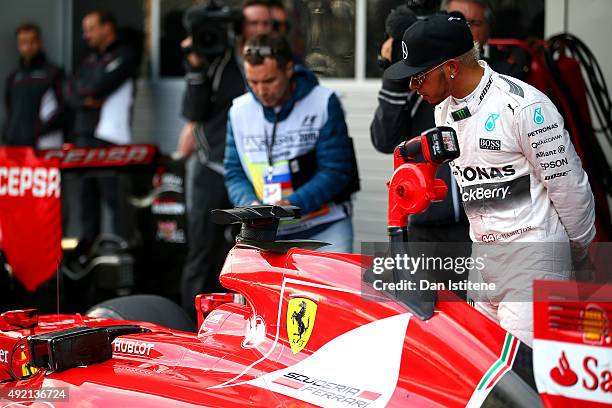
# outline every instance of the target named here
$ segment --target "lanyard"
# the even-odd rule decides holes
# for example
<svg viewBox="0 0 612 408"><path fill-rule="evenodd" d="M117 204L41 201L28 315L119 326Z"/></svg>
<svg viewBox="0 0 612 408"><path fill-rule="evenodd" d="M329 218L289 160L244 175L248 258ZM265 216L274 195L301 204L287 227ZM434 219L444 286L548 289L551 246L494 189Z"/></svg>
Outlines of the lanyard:
<svg viewBox="0 0 612 408"><path fill-rule="evenodd" d="M268 164L268 171L267 175L268 181L272 180L273 173L273 169L272 152L275 141L277 128L278 118L278 114L275 110L274 119L272 134L269 142L266 129L264 128L265 137L266 149Z"/></svg>

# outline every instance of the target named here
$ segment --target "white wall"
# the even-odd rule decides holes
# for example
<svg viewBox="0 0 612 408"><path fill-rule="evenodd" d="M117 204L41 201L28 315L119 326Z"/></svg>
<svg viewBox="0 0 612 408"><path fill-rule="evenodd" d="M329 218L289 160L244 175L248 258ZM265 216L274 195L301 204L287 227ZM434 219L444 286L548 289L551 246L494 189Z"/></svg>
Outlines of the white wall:
<svg viewBox="0 0 612 408"><path fill-rule="evenodd" d="M567 0L567 10L564 1L558 0L546 0L545 7L545 37L548 38L553 35L561 33L565 31L577 37L584 42L594 55L600 66L608 88L612 90L612 47L610 43L612 36L612 26L610 19L612 12L612 0ZM612 163L612 147L599 135L600 141L609 163ZM591 107L592 119L594 124L597 128L601 127L593 114L593 110Z"/></svg>
<svg viewBox="0 0 612 408"><path fill-rule="evenodd" d="M546 0L545 7L545 37L548 38L553 35L565 32L565 24L567 20L567 32L574 35L583 41L593 52L601 67L608 85L612 85L612 47L609 42L612 37L612 25L609 20L612 13L612 0L567 0L567 11L564 6L565 2L560 0Z"/></svg>

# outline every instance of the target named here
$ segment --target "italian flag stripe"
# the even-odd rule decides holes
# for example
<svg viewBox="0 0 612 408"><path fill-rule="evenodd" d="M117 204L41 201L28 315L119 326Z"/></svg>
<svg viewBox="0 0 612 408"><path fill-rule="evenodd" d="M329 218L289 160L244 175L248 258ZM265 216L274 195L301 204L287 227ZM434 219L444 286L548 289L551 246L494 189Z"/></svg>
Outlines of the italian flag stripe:
<svg viewBox="0 0 612 408"><path fill-rule="evenodd" d="M511 363L514 359L514 356L517 350L517 346L518 342L516 338L509 333L506 333L506 336L500 357L489 369L484 375L477 387L477 390L482 390L492 376L495 381L503 371L507 371L503 368L509 368ZM487 388L493 385L494 381L488 383Z"/></svg>
<svg viewBox="0 0 612 408"><path fill-rule="evenodd" d="M499 378L509 370L510 370L512 365L514 361L514 357L518 348L519 341L513 338L512 345L510 352L510 359L506 360L507 361L503 369L498 372L495 376L488 384L485 388L490 388L497 382Z"/></svg>

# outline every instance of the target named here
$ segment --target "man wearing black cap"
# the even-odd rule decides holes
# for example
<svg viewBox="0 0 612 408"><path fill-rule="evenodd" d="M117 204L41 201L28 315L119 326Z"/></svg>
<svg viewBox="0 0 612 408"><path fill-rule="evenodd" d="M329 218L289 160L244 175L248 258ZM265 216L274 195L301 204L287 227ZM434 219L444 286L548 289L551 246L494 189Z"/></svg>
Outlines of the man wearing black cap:
<svg viewBox="0 0 612 408"><path fill-rule="evenodd" d="M531 292L533 279L566 279L570 277L571 262L567 253L559 253L559 246L549 243L569 243L573 262L577 263L587 256L587 248L595 236L593 196L587 178L557 109L545 95L524 82L498 74L483 61L479 61L478 45L474 43L469 28L463 19L448 15L435 15L414 24L405 32L402 41L403 60L386 69L385 78L392 79L410 78L410 89L417 91L428 103L436 104L435 119L437 125L451 126L457 131L461 155L451 163L453 174L460 187L463 204L470 222L470 235L474 242L501 245L474 246L472 257L486 250L496 250L495 258L486 260L484 271L474 278L498 285L493 292L467 293L473 299L477 299L476 307L527 344L531 344L533 338ZM507 245L508 242L530 242L529 246Z"/></svg>

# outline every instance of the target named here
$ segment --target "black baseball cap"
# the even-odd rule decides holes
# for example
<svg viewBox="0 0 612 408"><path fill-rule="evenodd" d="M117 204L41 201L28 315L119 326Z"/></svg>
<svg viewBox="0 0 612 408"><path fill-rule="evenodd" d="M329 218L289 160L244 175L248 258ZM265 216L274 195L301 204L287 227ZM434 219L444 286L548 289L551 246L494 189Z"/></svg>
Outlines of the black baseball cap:
<svg viewBox="0 0 612 408"><path fill-rule="evenodd" d="M420 73L426 70L465 53L472 49L474 45L472 34L465 20L456 15L451 15L444 13L440 13L425 18L416 22L404 32L402 40L402 53L403 59L389 67L384 73L384 78L394 80L404 79Z"/></svg>

